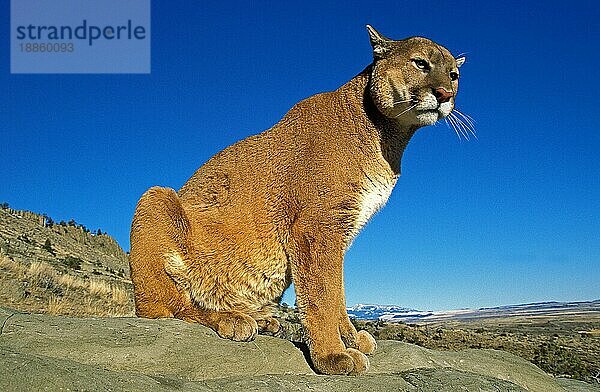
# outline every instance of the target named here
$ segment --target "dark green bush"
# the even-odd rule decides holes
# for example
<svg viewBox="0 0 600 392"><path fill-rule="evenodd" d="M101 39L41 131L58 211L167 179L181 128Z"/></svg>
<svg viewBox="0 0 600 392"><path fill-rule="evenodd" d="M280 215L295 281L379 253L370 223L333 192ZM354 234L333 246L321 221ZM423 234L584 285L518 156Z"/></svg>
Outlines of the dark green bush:
<svg viewBox="0 0 600 392"><path fill-rule="evenodd" d="M83 261L80 258L72 256L68 256L68 257L64 259L64 263L66 266L75 270L81 270L81 265Z"/></svg>
<svg viewBox="0 0 600 392"><path fill-rule="evenodd" d="M561 375L568 375L580 379L584 379L589 373L578 356L570 350L560 346L556 342L550 341L540 344L540 345L535 352L532 362L543 370L556 376Z"/></svg>
<svg viewBox="0 0 600 392"><path fill-rule="evenodd" d="M55 252L52 246L50 239L46 239L46 240L43 246L41 247L44 249L54 256L55 254Z"/></svg>

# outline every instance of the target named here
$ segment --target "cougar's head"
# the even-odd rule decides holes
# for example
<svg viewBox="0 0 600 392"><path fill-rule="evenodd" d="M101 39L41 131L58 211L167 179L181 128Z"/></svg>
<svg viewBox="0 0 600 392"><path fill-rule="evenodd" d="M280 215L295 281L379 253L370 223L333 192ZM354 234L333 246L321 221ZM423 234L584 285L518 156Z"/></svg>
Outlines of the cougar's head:
<svg viewBox="0 0 600 392"><path fill-rule="evenodd" d="M369 87L372 100L382 114L404 126L415 127L430 125L450 114L454 108L454 102L458 88L459 68L465 61L464 57L454 58L447 49L426 38L413 37L397 41L391 40L378 33L372 26L367 25L373 51L374 59Z"/></svg>

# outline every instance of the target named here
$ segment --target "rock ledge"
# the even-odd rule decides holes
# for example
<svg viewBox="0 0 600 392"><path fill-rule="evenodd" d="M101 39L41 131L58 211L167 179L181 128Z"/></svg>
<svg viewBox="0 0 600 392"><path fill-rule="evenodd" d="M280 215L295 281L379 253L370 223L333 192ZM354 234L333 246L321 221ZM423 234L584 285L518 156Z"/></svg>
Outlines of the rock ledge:
<svg viewBox="0 0 600 392"><path fill-rule="evenodd" d="M594 387L584 383L572 384L565 380L558 381L523 359L504 352L491 350L467 350L459 352L446 352L431 350L402 342L380 341L378 351L371 358L371 371L366 375L353 377L316 375L308 365L301 350L286 340L263 336L250 343L240 343L220 339L209 328L172 319L152 320L133 318L73 318L21 313L0 308L0 391L37 390L84 390L203 391L315 391L433 391L437 392L463 390L472 391L540 391L547 392L571 390L594 391Z"/></svg>

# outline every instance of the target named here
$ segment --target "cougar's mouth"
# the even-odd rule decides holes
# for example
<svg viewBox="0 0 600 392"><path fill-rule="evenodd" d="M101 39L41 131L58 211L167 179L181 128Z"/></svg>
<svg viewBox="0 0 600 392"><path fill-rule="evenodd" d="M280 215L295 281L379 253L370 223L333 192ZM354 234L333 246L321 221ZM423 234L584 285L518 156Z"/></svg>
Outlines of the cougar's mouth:
<svg viewBox="0 0 600 392"><path fill-rule="evenodd" d="M393 91L395 100L394 105L399 109L394 118L399 118L412 115L416 120L416 125L422 126L431 125L441 119L446 117L452 109L450 102L440 103L433 94L427 92L402 90L390 82Z"/></svg>
<svg viewBox="0 0 600 392"><path fill-rule="evenodd" d="M419 103L415 107L416 112L421 115L436 116L436 121L440 119L445 118L452 111L453 103L449 100L445 102L438 102L438 101L433 94L427 93L421 98Z"/></svg>
<svg viewBox="0 0 600 392"><path fill-rule="evenodd" d="M433 96L426 95L426 96L420 99L417 103L415 107L415 110L421 112L433 111L437 111L440 109L440 105L437 101Z"/></svg>
<svg viewBox="0 0 600 392"><path fill-rule="evenodd" d="M424 125L429 125L433 124L438 121L441 117L441 113L437 110L431 110L427 109L429 110L418 110L416 113L416 118L419 122L420 123Z"/></svg>

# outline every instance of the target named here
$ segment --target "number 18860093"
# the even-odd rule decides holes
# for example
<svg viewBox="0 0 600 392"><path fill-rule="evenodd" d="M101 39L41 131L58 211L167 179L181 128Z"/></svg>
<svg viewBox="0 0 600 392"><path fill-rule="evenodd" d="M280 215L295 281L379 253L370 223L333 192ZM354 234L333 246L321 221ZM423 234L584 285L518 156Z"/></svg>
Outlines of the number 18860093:
<svg viewBox="0 0 600 392"><path fill-rule="evenodd" d="M73 43L66 43L20 43L20 52L40 53L47 52L63 53L67 53L74 52L75 48Z"/></svg>

